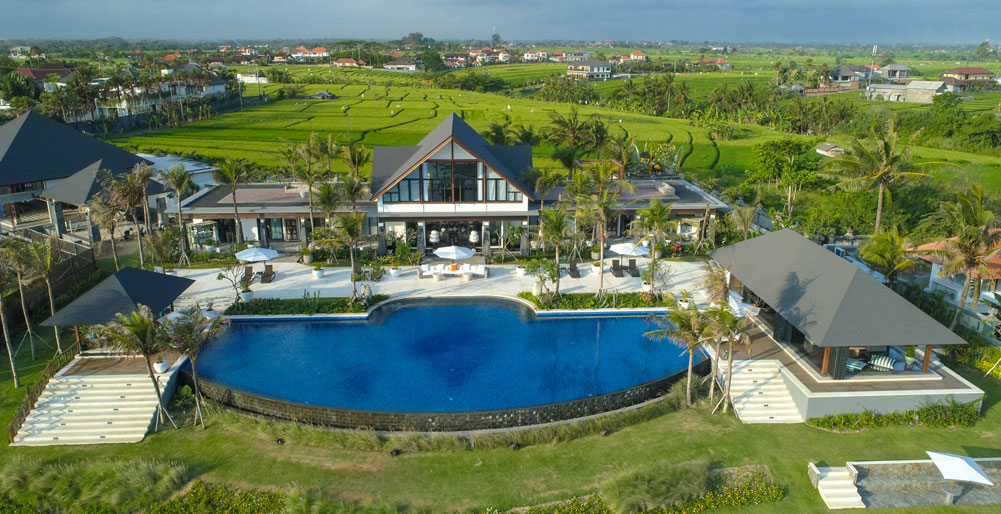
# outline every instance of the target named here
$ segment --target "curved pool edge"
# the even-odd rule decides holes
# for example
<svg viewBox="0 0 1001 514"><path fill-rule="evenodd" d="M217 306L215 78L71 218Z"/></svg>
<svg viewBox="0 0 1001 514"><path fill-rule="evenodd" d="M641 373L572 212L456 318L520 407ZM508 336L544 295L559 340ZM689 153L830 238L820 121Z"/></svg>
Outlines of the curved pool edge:
<svg viewBox="0 0 1001 514"><path fill-rule="evenodd" d="M199 376L199 388L203 395L228 407L250 414L299 423L344 429L367 429L392 432L461 432L521 428L572 421L634 407L659 397L688 372L687 368L648 382L609 393L542 405L497 410L446 412L400 412L347 409L306 404L262 396L221 385ZM708 360L701 360L695 368L708 368Z"/></svg>

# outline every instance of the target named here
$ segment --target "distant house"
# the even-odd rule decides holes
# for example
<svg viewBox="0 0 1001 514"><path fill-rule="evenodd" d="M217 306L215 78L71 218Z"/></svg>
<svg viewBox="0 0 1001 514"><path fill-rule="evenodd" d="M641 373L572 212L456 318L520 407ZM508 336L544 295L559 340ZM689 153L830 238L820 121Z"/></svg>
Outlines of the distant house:
<svg viewBox="0 0 1001 514"><path fill-rule="evenodd" d="M556 62L564 62L565 58L565 56L564 52L560 51L556 51L551 54L550 60Z"/></svg>
<svg viewBox="0 0 1001 514"><path fill-rule="evenodd" d="M302 46L292 49L292 56L296 59L304 59L310 57L310 51L306 48Z"/></svg>
<svg viewBox="0 0 1001 514"><path fill-rule="evenodd" d="M911 69L907 65L895 64L890 64L880 69L877 73L891 82L894 81L904 79L908 79Z"/></svg>
<svg viewBox="0 0 1001 514"><path fill-rule="evenodd" d="M544 49L540 49L536 52L538 56L537 60L542 61L548 60L548 54L546 50Z"/></svg>
<svg viewBox="0 0 1001 514"><path fill-rule="evenodd" d="M829 71L829 84L835 87L846 88L859 87L862 79L862 73L850 66L840 65Z"/></svg>
<svg viewBox="0 0 1001 514"><path fill-rule="evenodd" d="M390 54L390 57L393 59L401 59L403 56L403 54L399 52L394 52Z"/></svg>
<svg viewBox="0 0 1001 514"><path fill-rule="evenodd" d="M629 56L630 61L646 61L648 56L642 51L638 50L633 52Z"/></svg>
<svg viewBox="0 0 1001 514"><path fill-rule="evenodd" d="M10 57L14 59L26 59L31 57L31 47L25 46L17 46L10 48L9 53Z"/></svg>
<svg viewBox="0 0 1001 514"><path fill-rule="evenodd" d="M252 72L247 73L241 73L237 74L237 78L239 82L246 84L265 84L269 83L269 79L265 76Z"/></svg>
<svg viewBox="0 0 1001 514"><path fill-rule="evenodd" d="M958 67L949 70L943 73L943 78L948 77L967 82L982 81L990 81L994 75L991 71L981 67Z"/></svg>
<svg viewBox="0 0 1001 514"><path fill-rule="evenodd" d="M582 51L568 51L564 53L564 61L567 62L584 61L587 57L587 53Z"/></svg>
<svg viewBox="0 0 1001 514"><path fill-rule="evenodd" d="M905 84L874 84L867 87L866 97L870 100L878 100L914 103L932 103L934 96L948 91L946 84L942 81L921 81L913 80Z"/></svg>
<svg viewBox="0 0 1001 514"><path fill-rule="evenodd" d="M611 77L611 66L608 62L591 59L572 62L568 65L568 69L566 75L578 79L585 79L590 81L607 80Z"/></svg>
<svg viewBox="0 0 1001 514"><path fill-rule="evenodd" d="M498 52L497 58L498 62L507 63L511 62L511 55L509 51L505 50L502 50Z"/></svg>
<svg viewBox="0 0 1001 514"><path fill-rule="evenodd" d="M273 64L286 64L292 59L292 55L282 52L278 52L272 56L270 63Z"/></svg>
<svg viewBox="0 0 1001 514"><path fill-rule="evenodd" d="M417 71L417 64L411 59L401 59L399 60L393 60L386 63L383 66L385 69L395 71Z"/></svg>
<svg viewBox="0 0 1001 514"><path fill-rule="evenodd" d="M339 67L359 67L365 63L362 61L357 61L352 58L339 58L333 62L333 65Z"/></svg>
<svg viewBox="0 0 1001 514"><path fill-rule="evenodd" d="M326 48L322 47L316 47L310 50L309 54L311 58L326 58L330 56L329 52Z"/></svg>
<svg viewBox="0 0 1001 514"><path fill-rule="evenodd" d="M845 149L837 145L830 143L825 142L820 144L816 146L816 152L819 154L824 155L828 157L837 157L842 155L845 153Z"/></svg>
<svg viewBox="0 0 1001 514"><path fill-rule="evenodd" d="M182 54L179 52L175 52L168 54L163 57L163 61L168 62L174 62L181 58Z"/></svg>
<svg viewBox="0 0 1001 514"><path fill-rule="evenodd" d="M537 52L529 50L524 52L521 57L522 61L531 62L537 61L539 60Z"/></svg>
<svg viewBox="0 0 1001 514"><path fill-rule="evenodd" d="M330 100L336 98L334 94L329 93L329 91L321 91L314 94L307 96L306 99L317 99Z"/></svg>
<svg viewBox="0 0 1001 514"><path fill-rule="evenodd" d="M720 58L715 59L701 59L695 62L698 66L715 66L719 70L728 70L732 69L732 65L725 60Z"/></svg>
<svg viewBox="0 0 1001 514"><path fill-rule="evenodd" d="M258 53L256 49L252 47L243 46L240 50L240 53L245 56L256 56Z"/></svg>
<svg viewBox="0 0 1001 514"><path fill-rule="evenodd" d="M446 66L451 69L462 68L468 66L469 58L468 54L454 53L448 53L443 55L443 60Z"/></svg>
<svg viewBox="0 0 1001 514"><path fill-rule="evenodd" d="M239 65L244 65L253 62L251 57L241 54L236 54L231 57L231 63Z"/></svg>

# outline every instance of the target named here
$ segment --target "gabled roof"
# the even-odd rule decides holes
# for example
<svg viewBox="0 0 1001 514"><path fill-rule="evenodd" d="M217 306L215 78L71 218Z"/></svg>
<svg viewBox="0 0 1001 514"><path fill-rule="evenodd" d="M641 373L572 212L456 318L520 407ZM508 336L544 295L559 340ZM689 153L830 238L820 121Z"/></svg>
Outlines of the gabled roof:
<svg viewBox="0 0 1001 514"><path fill-rule="evenodd" d="M27 182L65 178L101 159L102 167L117 173L130 169L140 162L150 162L120 148L87 135L35 112L31 110L0 127L0 185L22 184Z"/></svg>
<svg viewBox="0 0 1001 514"><path fill-rule="evenodd" d="M882 68L882 70L897 71L909 71L912 69L908 66L900 64L892 63Z"/></svg>
<svg viewBox="0 0 1001 514"><path fill-rule="evenodd" d="M993 75L993 72L985 68L981 67L958 67L946 71L944 74L948 74L967 75L971 74L978 75L985 74L989 75Z"/></svg>
<svg viewBox="0 0 1001 514"><path fill-rule="evenodd" d="M96 161L41 192L38 196L78 206L84 204L104 189L102 170L106 169L103 165L103 158ZM162 184L156 180L151 180L147 188L147 195L151 196L163 193L167 191ZM119 171L112 174L116 176L125 171Z"/></svg>
<svg viewBox="0 0 1001 514"><path fill-rule="evenodd" d="M113 320L116 314L127 314L138 310L138 305L146 305L154 314L158 314L164 310L194 282L194 280L130 267L125 267L100 283L60 310L41 324L45 326L65 326L103 324Z"/></svg>
<svg viewBox="0 0 1001 514"><path fill-rule="evenodd" d="M372 200L376 199L445 143L451 140L456 142L480 159L490 168L520 189L528 198L534 199L534 189L525 185L520 176L523 170L532 165L531 146L497 146L491 145L469 125L455 113L451 113L445 120L429 133L415 146L376 146L373 153L372 188Z"/></svg>
<svg viewBox="0 0 1001 514"><path fill-rule="evenodd" d="M805 335L812 344L825 347L904 345L947 345L966 344L958 336L858 267L790 229L784 229L711 251L710 256L768 305Z"/></svg>

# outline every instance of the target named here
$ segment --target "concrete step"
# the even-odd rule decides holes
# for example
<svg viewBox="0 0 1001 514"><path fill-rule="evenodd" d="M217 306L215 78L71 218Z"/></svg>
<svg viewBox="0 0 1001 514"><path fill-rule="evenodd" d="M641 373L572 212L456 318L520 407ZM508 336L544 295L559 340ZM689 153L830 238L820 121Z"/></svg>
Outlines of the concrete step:
<svg viewBox="0 0 1001 514"><path fill-rule="evenodd" d="M122 375L72 375L55 377L50 380L50 383L133 383L139 384L144 382L152 388L152 383L147 374L124 374Z"/></svg>
<svg viewBox="0 0 1001 514"><path fill-rule="evenodd" d="M818 492L825 503L831 509L866 508L849 472L846 467L835 467L833 468L819 468Z"/></svg>
<svg viewBox="0 0 1001 514"><path fill-rule="evenodd" d="M138 423L148 423L152 416L147 413L126 414L113 416L90 416L86 415L80 416L49 416L41 415L27 418L22 426L41 427L54 426L66 426L85 427L120 426Z"/></svg>
<svg viewBox="0 0 1001 514"><path fill-rule="evenodd" d="M764 424L769 423L773 424L796 423L801 423L805 420L797 413L796 415L780 415L758 416L751 416L739 415L740 422L747 424Z"/></svg>
<svg viewBox="0 0 1001 514"><path fill-rule="evenodd" d="M55 436L40 434L27 434L23 435L19 434L12 445L17 446L41 446L57 444L87 444L120 443L137 442L142 440L146 433L144 432L100 435L96 435L92 433L66 433Z"/></svg>
<svg viewBox="0 0 1001 514"><path fill-rule="evenodd" d="M130 390L120 391L112 389L103 389L95 390L86 389L77 391L60 391L56 390L52 391L46 390L39 396L39 400L61 399L68 400L93 401L124 400L133 399L156 399L156 394L155 390Z"/></svg>
<svg viewBox="0 0 1001 514"><path fill-rule="evenodd" d="M104 435L114 433L120 433L145 432L152 420L152 415L150 419L137 421L129 421L117 423L107 422L74 422L70 424L49 423L43 424L24 424L21 430L27 434L50 435L58 435L64 433L88 432L97 435Z"/></svg>

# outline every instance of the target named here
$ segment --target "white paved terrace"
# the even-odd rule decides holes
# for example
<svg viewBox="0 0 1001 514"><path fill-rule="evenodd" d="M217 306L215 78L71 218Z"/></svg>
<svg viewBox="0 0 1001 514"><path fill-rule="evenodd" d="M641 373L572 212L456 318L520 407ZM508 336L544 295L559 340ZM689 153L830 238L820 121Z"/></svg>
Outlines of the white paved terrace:
<svg viewBox="0 0 1001 514"><path fill-rule="evenodd" d="M394 298L440 296L514 296L520 292L532 290L535 279L530 276L517 276L514 265L489 265L489 278L476 277L465 283L457 275L438 282L432 278L418 279L417 268L404 267L400 276L392 277L388 274L379 282L370 282L373 294L387 294ZM312 266L290 262L272 261L276 276L271 283L263 284L255 281L251 288L255 298L301 298L304 293L313 294L318 292L321 297L349 297L351 290L349 267L326 267L323 278L317 279L312 276ZM235 300L236 292L227 280L217 280L219 269L181 269L177 274L197 281L174 303L177 308L191 306L198 301L204 309L209 301L214 302L214 308L222 310ZM699 287L705 264L701 262L669 261L670 273L667 290L675 294L685 291L693 292L697 303L703 304L706 300ZM589 263L579 266L581 275L579 279L570 278L564 271L561 281L561 293L595 293L599 283L598 274L592 273ZM635 292L643 290L641 279L627 276L618 279L605 269L604 288L606 292ZM638 263L640 270L644 269L649 260L641 259ZM256 263L255 271L263 270L263 263Z"/></svg>

